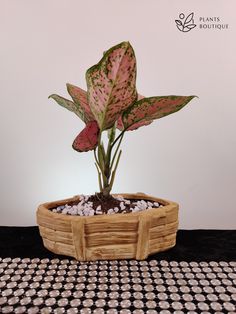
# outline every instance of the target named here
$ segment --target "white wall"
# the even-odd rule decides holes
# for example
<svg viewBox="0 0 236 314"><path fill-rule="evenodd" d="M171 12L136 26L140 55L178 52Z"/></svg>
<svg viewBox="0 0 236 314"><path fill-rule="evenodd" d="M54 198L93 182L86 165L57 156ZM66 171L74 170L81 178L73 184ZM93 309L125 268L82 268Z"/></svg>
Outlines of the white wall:
<svg viewBox="0 0 236 314"><path fill-rule="evenodd" d="M235 18L236 4L235 0L209 0L205 1L193 0L172 1L168 0L118 0L112 1L104 0L92 1L66 0L36 1L28 0L14 1L0 0L0 87L1 103L0 107L1 121L0 125L1 153L0 225L34 225L37 205L46 201L59 199L82 193L86 194L95 192L98 188L92 153L76 153L71 147L72 141L82 128L82 122L74 115L46 98L53 92L67 97L65 83L68 82L86 88L84 74L87 68L98 62L104 50L124 40L129 40L135 49L138 63L138 78L137 83L140 93L147 96L175 94L189 95L194 94L200 96L179 113L159 120L149 126L127 134L123 146L123 154L113 192L135 192L140 191L179 202L181 207L180 216L180 228L215 228L225 229L236 228L235 200L236 184L236 106L235 102L236 44L236 22ZM186 14L194 12L196 24L200 16L220 16L223 23L230 24L227 30L204 30L196 28L187 33L178 31L174 21L182 11Z"/></svg>

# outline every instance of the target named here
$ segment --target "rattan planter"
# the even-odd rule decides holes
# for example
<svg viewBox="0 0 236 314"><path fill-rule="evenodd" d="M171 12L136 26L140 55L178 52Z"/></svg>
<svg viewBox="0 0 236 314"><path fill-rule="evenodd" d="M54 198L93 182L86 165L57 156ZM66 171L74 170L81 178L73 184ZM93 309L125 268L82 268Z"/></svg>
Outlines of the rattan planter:
<svg viewBox="0 0 236 314"><path fill-rule="evenodd" d="M178 204L170 201L160 199L140 193L141 194L122 194L123 198L151 200L161 203L163 207L150 209L136 213L94 216L89 217L73 216L54 213L48 209L79 199L78 197L43 204L38 207L37 214L37 221L44 245L46 248L55 253L74 257L78 260L83 261L122 259L133 259L142 260L146 258L151 254L166 250L174 246L176 242L176 234L178 226Z"/></svg>

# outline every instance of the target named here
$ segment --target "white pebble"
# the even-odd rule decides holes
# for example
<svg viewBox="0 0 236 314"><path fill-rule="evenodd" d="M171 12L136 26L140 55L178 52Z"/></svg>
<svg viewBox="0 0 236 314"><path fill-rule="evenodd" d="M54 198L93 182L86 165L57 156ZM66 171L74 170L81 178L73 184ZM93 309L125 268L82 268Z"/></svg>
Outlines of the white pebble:
<svg viewBox="0 0 236 314"><path fill-rule="evenodd" d="M90 212L90 209L89 208L85 208L83 211L84 216L89 216Z"/></svg>
<svg viewBox="0 0 236 314"><path fill-rule="evenodd" d="M89 213L89 216L94 216L94 212L95 212L92 208Z"/></svg>
<svg viewBox="0 0 236 314"><path fill-rule="evenodd" d="M71 215L77 215L78 213L77 209L72 208L69 212Z"/></svg>
<svg viewBox="0 0 236 314"><path fill-rule="evenodd" d="M115 198L120 201L125 201L125 199L120 195L119 195Z"/></svg>
<svg viewBox="0 0 236 314"><path fill-rule="evenodd" d="M137 206L134 206L136 207L132 208L132 212L138 212L142 210Z"/></svg>
<svg viewBox="0 0 236 314"><path fill-rule="evenodd" d="M127 207L124 205L124 202L121 202L120 205L121 210L123 210Z"/></svg>
<svg viewBox="0 0 236 314"><path fill-rule="evenodd" d="M68 209L65 207L62 211L61 213L63 214L67 214L68 213Z"/></svg>
<svg viewBox="0 0 236 314"><path fill-rule="evenodd" d="M141 210L145 210L147 207L147 205L145 201L142 200L137 202L137 207Z"/></svg>
<svg viewBox="0 0 236 314"><path fill-rule="evenodd" d="M80 211L82 211L84 207L83 205L79 204L77 206L77 210Z"/></svg>
<svg viewBox="0 0 236 314"><path fill-rule="evenodd" d="M139 201L142 202L140 203L144 205L147 206L147 202L144 200Z"/></svg>
<svg viewBox="0 0 236 314"><path fill-rule="evenodd" d="M84 204L83 210L86 211L84 210L89 211L92 209L93 209L91 205L87 204Z"/></svg>
<svg viewBox="0 0 236 314"><path fill-rule="evenodd" d="M99 215L103 214L102 209L100 204L95 210L93 207L93 202L90 201L88 202L90 195L80 195L79 197L79 201L77 205L75 204L71 206L69 204L61 205L58 206L52 209L52 212L66 214L76 216L94 216L95 214ZM150 208L156 207L156 208L164 206L156 202L147 201L143 200L137 201L134 200L132 201L125 199L120 195L119 194L116 198L116 199L120 201L120 203L119 207L111 208L108 210L107 214L109 215L117 213L119 213L119 212L121 208L121 213L126 213L126 205L132 205L131 209L130 207L131 212L139 212L147 209Z"/></svg>
<svg viewBox="0 0 236 314"><path fill-rule="evenodd" d="M101 212L101 205L99 205L98 207L97 205L96 212L97 213Z"/></svg>
<svg viewBox="0 0 236 314"><path fill-rule="evenodd" d="M112 209L113 208L109 209L107 213L108 215L115 214L114 210Z"/></svg>

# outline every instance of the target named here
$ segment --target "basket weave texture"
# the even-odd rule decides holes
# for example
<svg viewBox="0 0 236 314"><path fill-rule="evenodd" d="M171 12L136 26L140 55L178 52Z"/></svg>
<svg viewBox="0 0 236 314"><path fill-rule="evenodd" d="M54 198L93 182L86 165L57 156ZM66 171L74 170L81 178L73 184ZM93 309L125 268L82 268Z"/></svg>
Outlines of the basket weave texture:
<svg viewBox="0 0 236 314"><path fill-rule="evenodd" d="M108 260L119 259L134 259L141 260L146 259L148 255L163 251L175 246L176 240L176 234L178 227L178 204L173 202L154 197L141 193L135 194L118 194L128 199L141 199L154 201L164 205L158 208L152 208L144 211L133 213L109 215L81 216L75 216L53 213L50 209L73 201L80 200L78 196L68 199L43 204L38 207L37 214L37 221L44 245L47 249L57 254L71 256L80 261Z"/></svg>

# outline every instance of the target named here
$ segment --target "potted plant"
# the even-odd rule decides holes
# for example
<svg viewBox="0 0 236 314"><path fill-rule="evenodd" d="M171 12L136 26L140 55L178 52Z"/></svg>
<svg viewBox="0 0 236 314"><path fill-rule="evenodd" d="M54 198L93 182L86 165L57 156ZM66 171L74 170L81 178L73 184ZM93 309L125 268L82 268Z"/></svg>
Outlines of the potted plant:
<svg viewBox="0 0 236 314"><path fill-rule="evenodd" d="M146 195L142 193L113 195L111 193L117 169L121 155L121 143L125 133L150 124L155 120L178 111L191 101L196 96L156 96L147 98L139 95L136 89L136 61L134 51L129 42L123 42L107 50L100 61L86 71L87 91L67 83L67 90L73 100L69 100L55 94L48 96L55 100L58 104L75 113L85 124L84 128L75 139L72 146L76 151L81 152L93 151L98 177L100 191L91 196L80 195L64 200L52 202L40 205L37 211L37 220L39 228L45 247L56 253L72 256L81 261L103 259L121 259L128 258L145 259L148 255L171 248L175 245L178 222L178 204L173 202ZM108 137L104 136L106 132Z"/></svg>

